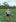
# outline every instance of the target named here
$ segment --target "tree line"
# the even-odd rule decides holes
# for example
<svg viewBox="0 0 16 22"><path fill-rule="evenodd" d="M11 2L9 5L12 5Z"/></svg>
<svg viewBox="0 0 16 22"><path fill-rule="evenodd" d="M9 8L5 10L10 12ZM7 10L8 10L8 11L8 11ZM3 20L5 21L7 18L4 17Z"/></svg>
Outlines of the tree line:
<svg viewBox="0 0 16 22"><path fill-rule="evenodd" d="M8 6L10 5L6 2L2 3L5 5L2 5L1 4L0 9L16 9L16 6Z"/></svg>
<svg viewBox="0 0 16 22"><path fill-rule="evenodd" d="M11 7L13 6L9 7L11 6L0 6L0 9L16 9L16 7Z"/></svg>

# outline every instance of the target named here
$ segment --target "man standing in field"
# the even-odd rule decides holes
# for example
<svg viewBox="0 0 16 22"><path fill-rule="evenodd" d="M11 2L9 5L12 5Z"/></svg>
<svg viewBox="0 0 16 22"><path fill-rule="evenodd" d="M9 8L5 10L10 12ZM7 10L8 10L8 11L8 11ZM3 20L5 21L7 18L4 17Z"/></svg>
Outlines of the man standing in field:
<svg viewBox="0 0 16 22"><path fill-rule="evenodd" d="M7 14L6 19L9 20L9 16L10 12L9 9L7 9L6 14Z"/></svg>

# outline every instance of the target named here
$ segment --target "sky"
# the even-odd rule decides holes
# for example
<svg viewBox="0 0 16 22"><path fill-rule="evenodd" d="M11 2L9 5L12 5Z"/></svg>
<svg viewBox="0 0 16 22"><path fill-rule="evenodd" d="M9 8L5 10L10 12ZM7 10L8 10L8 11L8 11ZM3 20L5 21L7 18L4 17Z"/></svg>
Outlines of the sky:
<svg viewBox="0 0 16 22"><path fill-rule="evenodd" d="M6 2L10 5L8 6L14 6L15 5L16 7L16 0L0 0L1 5L3 5L4 2Z"/></svg>

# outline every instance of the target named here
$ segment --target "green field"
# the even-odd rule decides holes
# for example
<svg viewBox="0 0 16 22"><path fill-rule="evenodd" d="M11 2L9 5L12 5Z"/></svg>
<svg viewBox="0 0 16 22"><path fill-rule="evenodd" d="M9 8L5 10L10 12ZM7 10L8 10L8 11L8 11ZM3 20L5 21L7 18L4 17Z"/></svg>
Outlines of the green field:
<svg viewBox="0 0 16 22"><path fill-rule="evenodd" d="M15 22L16 22L16 9L9 9L10 11L11 16L10 14L9 16L9 20L10 18L9 22ZM8 10L6 9L0 9L0 22L6 22L5 18L6 20L6 13L4 13ZM14 21L12 21L12 20L13 20Z"/></svg>

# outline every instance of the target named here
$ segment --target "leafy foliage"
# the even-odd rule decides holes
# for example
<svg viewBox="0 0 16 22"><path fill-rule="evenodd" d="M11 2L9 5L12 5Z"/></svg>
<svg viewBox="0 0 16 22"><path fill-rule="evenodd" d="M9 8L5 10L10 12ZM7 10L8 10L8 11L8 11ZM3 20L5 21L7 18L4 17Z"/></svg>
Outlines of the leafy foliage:
<svg viewBox="0 0 16 22"><path fill-rule="evenodd" d="M16 9L10 9L10 14L11 14L13 15L9 15L9 20L10 18L9 22L16 22L16 16L15 12L16 14ZM6 13L5 13L7 9L0 9L0 22L6 22Z"/></svg>

